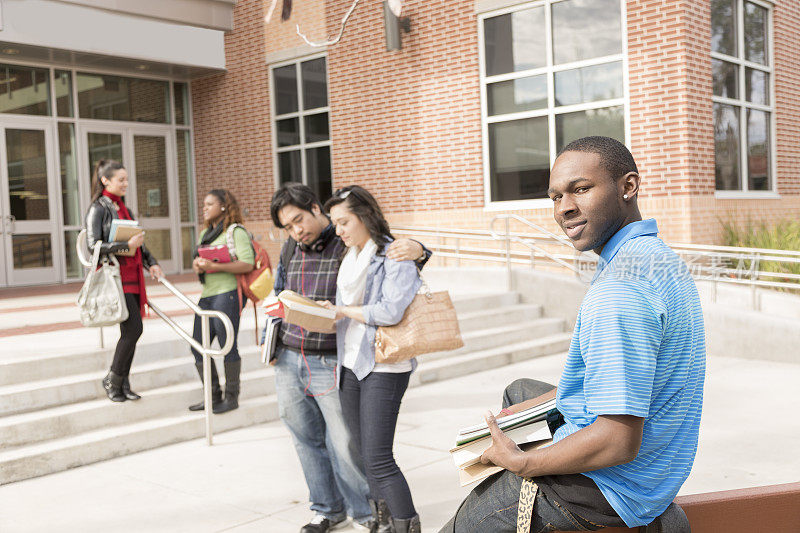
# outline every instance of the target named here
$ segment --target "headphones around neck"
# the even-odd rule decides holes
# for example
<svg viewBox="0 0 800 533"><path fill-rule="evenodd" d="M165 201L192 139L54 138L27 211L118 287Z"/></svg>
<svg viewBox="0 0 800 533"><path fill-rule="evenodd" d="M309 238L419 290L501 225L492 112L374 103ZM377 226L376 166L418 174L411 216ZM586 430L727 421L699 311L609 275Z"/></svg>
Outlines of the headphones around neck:
<svg viewBox="0 0 800 533"><path fill-rule="evenodd" d="M330 241L335 232L333 225L329 224L322 232L318 238L311 245L306 245L298 241L297 245L302 252L306 253L310 252L321 253Z"/></svg>

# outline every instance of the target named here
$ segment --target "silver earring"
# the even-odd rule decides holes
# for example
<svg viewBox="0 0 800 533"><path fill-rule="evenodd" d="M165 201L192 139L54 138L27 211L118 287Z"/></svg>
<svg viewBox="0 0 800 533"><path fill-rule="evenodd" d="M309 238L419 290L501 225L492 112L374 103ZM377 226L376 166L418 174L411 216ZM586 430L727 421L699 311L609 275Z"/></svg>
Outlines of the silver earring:
<svg viewBox="0 0 800 533"><path fill-rule="evenodd" d="M624 199L628 199L628 195L626 194L624 195L623 196Z"/></svg>
<svg viewBox="0 0 800 533"><path fill-rule="evenodd" d="M225 211L225 208L223 207L222 206L221 211Z"/></svg>

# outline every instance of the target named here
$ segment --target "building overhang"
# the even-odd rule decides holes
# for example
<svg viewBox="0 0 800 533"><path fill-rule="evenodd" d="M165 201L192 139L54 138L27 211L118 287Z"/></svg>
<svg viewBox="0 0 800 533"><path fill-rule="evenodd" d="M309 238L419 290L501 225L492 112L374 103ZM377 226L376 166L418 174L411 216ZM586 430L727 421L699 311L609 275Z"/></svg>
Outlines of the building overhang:
<svg viewBox="0 0 800 533"><path fill-rule="evenodd" d="M113 12L139 16L145 18L216 30L229 31L233 29L233 10L236 0L56 0L65 3L74 4Z"/></svg>
<svg viewBox="0 0 800 533"><path fill-rule="evenodd" d="M224 31L167 21L163 13L158 17L150 17L82 5L96 2L92 0L69 2L58 0L0 0L0 61L45 63L76 68L96 69L191 79L225 70ZM214 0L214 3L223 3L233 8L232 0ZM149 0L140 3L150 4Z"/></svg>

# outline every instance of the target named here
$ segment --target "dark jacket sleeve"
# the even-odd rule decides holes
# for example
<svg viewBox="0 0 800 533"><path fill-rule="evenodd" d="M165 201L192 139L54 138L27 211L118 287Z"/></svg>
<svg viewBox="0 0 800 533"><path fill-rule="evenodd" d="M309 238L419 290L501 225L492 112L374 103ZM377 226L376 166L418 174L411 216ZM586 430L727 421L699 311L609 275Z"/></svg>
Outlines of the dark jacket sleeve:
<svg viewBox="0 0 800 533"><path fill-rule="evenodd" d="M108 242L108 228L104 228L104 219L106 215L106 209L95 201L90 207L86 217L87 237L87 243L90 249L93 250L96 242L101 242L100 249L100 254L106 254L115 253L128 250L127 243L114 243Z"/></svg>
<svg viewBox="0 0 800 533"><path fill-rule="evenodd" d="M423 249L424 256L414 261L417 267L421 271L429 260L433 254L432 251L427 248L423 243L419 241L414 241L419 243Z"/></svg>
<svg viewBox="0 0 800 533"><path fill-rule="evenodd" d="M159 264L155 258L143 244L141 248L142 252L142 256L143 264L144 268L149 270L149 268L153 266Z"/></svg>

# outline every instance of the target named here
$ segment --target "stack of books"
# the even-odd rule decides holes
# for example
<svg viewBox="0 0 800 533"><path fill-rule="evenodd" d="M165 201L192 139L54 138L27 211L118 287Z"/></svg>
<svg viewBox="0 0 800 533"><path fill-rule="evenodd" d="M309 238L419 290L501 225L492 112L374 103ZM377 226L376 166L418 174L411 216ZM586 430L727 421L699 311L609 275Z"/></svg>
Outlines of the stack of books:
<svg viewBox="0 0 800 533"><path fill-rule="evenodd" d="M137 221L133 220L113 219L111 224L109 236L109 242L126 242L130 240L130 238L144 231ZM131 257L135 255L136 249L131 249L126 252L118 252L114 255L118 255Z"/></svg>
<svg viewBox="0 0 800 533"><path fill-rule="evenodd" d="M290 324L296 325L313 332L330 333L335 332L335 311L325 308L314 301L291 290L282 290L278 296L267 297L262 304L268 316L280 318Z"/></svg>
<svg viewBox="0 0 800 533"><path fill-rule="evenodd" d="M556 407L555 390L534 399L508 408L511 414L496 418L497 424L504 434L524 450L540 447L550 443L552 435L546 420L548 413ZM460 430L456 438L456 445L450 452L458 471L461 485L465 486L478 481L503 470L500 466L480 463L482 454L491 447L493 441L488 425L484 422Z"/></svg>

